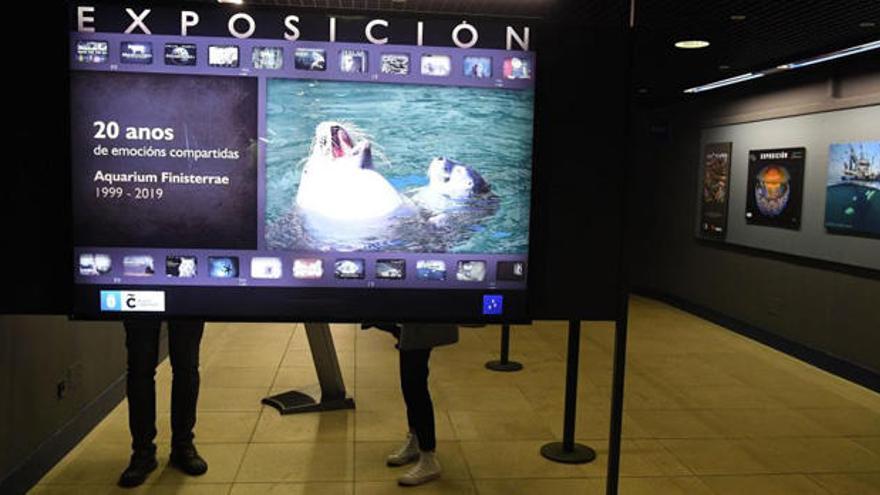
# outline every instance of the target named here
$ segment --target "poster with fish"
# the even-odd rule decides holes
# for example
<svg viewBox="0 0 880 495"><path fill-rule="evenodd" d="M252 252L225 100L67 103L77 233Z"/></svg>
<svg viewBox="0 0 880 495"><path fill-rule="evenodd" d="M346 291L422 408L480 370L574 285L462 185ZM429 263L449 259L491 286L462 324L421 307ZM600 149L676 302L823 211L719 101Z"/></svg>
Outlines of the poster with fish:
<svg viewBox="0 0 880 495"><path fill-rule="evenodd" d="M826 193L825 226L830 232L841 234L860 235L880 238L880 140L831 144L829 148L828 177Z"/></svg>
<svg viewBox="0 0 880 495"><path fill-rule="evenodd" d="M704 149L701 200L701 212L700 233L702 237L718 239L723 239L726 235L729 198L729 186L732 146L730 142L707 144Z"/></svg>
<svg viewBox="0 0 880 495"><path fill-rule="evenodd" d="M750 150L749 157L746 220L748 224L800 230L806 148L795 148L756 150Z"/></svg>

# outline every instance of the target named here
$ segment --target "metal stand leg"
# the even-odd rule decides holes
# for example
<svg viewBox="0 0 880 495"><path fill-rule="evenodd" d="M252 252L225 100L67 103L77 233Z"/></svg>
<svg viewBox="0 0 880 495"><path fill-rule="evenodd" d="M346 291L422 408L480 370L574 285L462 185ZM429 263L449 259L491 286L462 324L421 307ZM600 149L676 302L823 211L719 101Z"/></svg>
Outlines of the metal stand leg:
<svg viewBox="0 0 880 495"><path fill-rule="evenodd" d="M307 394L296 391L289 391L262 399L262 403L277 408L281 414L289 414L320 411L326 411L355 408L354 399L347 397L343 379L328 323L306 323L305 328L321 390L320 400L316 400Z"/></svg>
<svg viewBox="0 0 880 495"><path fill-rule="evenodd" d="M569 320L567 368L563 441L559 442L548 443L541 448L541 454L546 458L557 462L573 464L589 463L597 457L595 451L587 446L575 443L574 439L575 433L575 428L580 337L580 320Z"/></svg>
<svg viewBox="0 0 880 495"><path fill-rule="evenodd" d="M628 294L622 294L621 307L616 324L613 370L613 375L609 445L609 455L606 478L606 495L616 495L618 491L620 457L621 449L622 424L627 338L628 311Z"/></svg>
<svg viewBox="0 0 880 495"><path fill-rule="evenodd" d="M523 370L523 365L518 362L509 360L510 334L510 327L506 324L502 324L501 343L501 349L500 360L495 360L487 362L485 366L487 369L500 372L513 372Z"/></svg>

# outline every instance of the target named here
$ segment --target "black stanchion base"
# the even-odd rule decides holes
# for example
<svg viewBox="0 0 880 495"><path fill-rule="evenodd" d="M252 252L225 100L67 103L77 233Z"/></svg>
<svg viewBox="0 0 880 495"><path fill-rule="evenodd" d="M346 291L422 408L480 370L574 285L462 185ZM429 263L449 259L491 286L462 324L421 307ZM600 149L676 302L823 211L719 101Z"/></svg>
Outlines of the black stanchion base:
<svg viewBox="0 0 880 495"><path fill-rule="evenodd" d="M297 391L289 391L283 393L268 397L262 399L261 403L274 407L283 415L301 413L339 410L355 408L355 403L353 399L348 397L341 399L323 401L317 401L308 395Z"/></svg>
<svg viewBox="0 0 880 495"><path fill-rule="evenodd" d="M498 360L494 360L486 363L485 366L489 370L501 372L514 372L519 371L523 369L523 365L521 363L514 361L509 361L505 362Z"/></svg>
<svg viewBox="0 0 880 495"><path fill-rule="evenodd" d="M552 442L544 445L541 449L541 455L550 460L557 462L571 464L582 464L592 462L596 457L596 452L590 447L580 444L575 443L572 450L566 450L563 442Z"/></svg>

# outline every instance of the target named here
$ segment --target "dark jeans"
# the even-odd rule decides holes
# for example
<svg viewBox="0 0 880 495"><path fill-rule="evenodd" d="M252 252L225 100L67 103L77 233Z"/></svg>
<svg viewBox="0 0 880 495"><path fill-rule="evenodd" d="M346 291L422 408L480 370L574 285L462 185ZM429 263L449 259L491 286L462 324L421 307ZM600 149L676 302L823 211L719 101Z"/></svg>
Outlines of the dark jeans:
<svg viewBox="0 0 880 495"><path fill-rule="evenodd" d="M419 448L423 451L434 451L436 447L435 424L433 405L428 388L429 369L428 365L431 349L424 350L403 350L399 351L400 361L400 376L402 392L407 408L407 416L409 427L417 436L419 443Z"/></svg>
<svg viewBox="0 0 880 495"><path fill-rule="evenodd" d="M155 371L158 361L160 321L125 321L127 357L127 394L129 409L129 425L132 438L132 448L137 451L144 450L155 452L156 422ZM191 443L194 437L193 430L196 420L196 409L200 380L198 367L199 359L199 349L204 327L204 321L170 321L168 327L169 353L173 373L171 407L172 447Z"/></svg>

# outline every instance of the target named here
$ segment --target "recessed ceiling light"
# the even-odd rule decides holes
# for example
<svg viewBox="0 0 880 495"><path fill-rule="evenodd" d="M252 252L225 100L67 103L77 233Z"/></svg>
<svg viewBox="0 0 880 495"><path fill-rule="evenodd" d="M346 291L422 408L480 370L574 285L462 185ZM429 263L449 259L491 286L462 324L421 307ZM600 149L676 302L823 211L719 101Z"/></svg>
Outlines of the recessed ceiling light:
<svg viewBox="0 0 880 495"><path fill-rule="evenodd" d="M223 3L240 5L244 4L244 0L216 0L220 3Z"/></svg>
<svg viewBox="0 0 880 495"><path fill-rule="evenodd" d="M872 28L877 26L876 22L870 21L867 21L859 23L859 27L864 28Z"/></svg>
<svg viewBox="0 0 880 495"><path fill-rule="evenodd" d="M707 47L710 45L710 42L703 40L683 40L675 43L675 47L682 49L699 49Z"/></svg>
<svg viewBox="0 0 880 495"><path fill-rule="evenodd" d="M731 69L731 66L729 65L723 64L718 66L719 70L725 71Z"/></svg>
<svg viewBox="0 0 880 495"><path fill-rule="evenodd" d="M733 21L742 21L746 20L747 17L744 15L731 15L730 18Z"/></svg>

